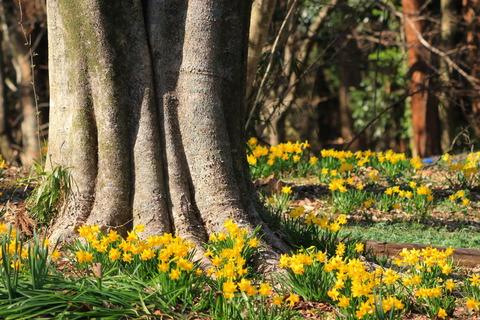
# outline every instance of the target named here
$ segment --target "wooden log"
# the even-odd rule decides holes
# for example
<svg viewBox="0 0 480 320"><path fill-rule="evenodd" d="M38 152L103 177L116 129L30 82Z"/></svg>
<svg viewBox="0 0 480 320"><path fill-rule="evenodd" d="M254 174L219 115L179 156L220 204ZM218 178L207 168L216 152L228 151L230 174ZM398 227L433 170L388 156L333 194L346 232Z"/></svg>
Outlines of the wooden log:
<svg viewBox="0 0 480 320"><path fill-rule="evenodd" d="M418 244L398 243L386 242L370 241L369 239L366 243L366 248L373 250L375 254L382 255L390 257L395 257L401 252L403 248L407 248L409 250L415 249L419 250L424 249L430 247L435 248L439 250L445 250L447 247ZM480 249L454 248L454 252L452 258L461 266L469 267L473 268L480 264Z"/></svg>

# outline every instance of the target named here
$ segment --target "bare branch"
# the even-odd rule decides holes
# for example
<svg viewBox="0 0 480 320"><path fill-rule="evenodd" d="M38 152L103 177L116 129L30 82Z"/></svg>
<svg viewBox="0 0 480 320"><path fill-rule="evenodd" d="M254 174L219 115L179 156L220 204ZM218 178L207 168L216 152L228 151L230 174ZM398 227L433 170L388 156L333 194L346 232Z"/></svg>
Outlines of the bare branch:
<svg viewBox="0 0 480 320"><path fill-rule="evenodd" d="M315 36L318 34L323 26L332 10L346 0L330 0L330 3L324 6L306 32L306 38L301 41L299 53L300 65L305 66L307 62L316 40ZM277 110L282 107L275 108L268 115L264 124L259 131L262 132L276 112L281 114L287 110L291 106L295 92L297 86L306 75L310 73L310 72L316 64L323 56L325 49L323 53L319 55L308 67L304 69L300 75L293 74L284 76L289 77L289 82L285 90L279 99L282 103L286 99L288 103L282 110ZM256 99L255 104L260 103ZM287 97L291 97L291 100L287 99ZM330 47L330 43L329 45L326 47Z"/></svg>
<svg viewBox="0 0 480 320"><path fill-rule="evenodd" d="M466 79L476 90L480 90L480 79L477 78L470 75L465 71L456 63L450 58L448 54L431 45L422 35L415 26L412 20L401 12L393 9L379 2L375 2L380 8L385 8L400 18L405 19L414 32L416 36L419 41L425 48L441 57L446 61L448 65L454 69Z"/></svg>
<svg viewBox="0 0 480 320"><path fill-rule="evenodd" d="M245 129L247 129L250 123L254 113L256 110L259 99L273 65L275 54L278 49L280 43L280 39L284 31L288 24L289 19L295 10L297 6L299 0L294 0L290 7L284 20L282 24L275 40L272 48L268 65L257 92L256 96L245 125Z"/></svg>

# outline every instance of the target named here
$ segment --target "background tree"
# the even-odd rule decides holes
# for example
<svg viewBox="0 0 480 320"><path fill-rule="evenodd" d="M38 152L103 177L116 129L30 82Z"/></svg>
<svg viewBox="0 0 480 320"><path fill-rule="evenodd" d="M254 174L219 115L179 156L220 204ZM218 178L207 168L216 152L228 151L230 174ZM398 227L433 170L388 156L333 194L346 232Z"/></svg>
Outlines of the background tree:
<svg viewBox="0 0 480 320"><path fill-rule="evenodd" d="M419 35L423 38L415 46L424 57L428 71L420 91L428 94L427 102L430 116L425 116L430 122L424 129L413 129L412 117L419 118L410 106L421 94L410 87L409 67L407 55L406 29L402 1L332 0L265 0L255 2L251 17L248 98L248 132L262 137L265 142L274 144L286 140L308 139L314 148L369 148L379 150L387 148L412 153L416 145L409 140L425 140L430 150L427 154L470 148L480 135L478 104L478 42L478 0L425 2L421 11L415 13L412 20L423 21ZM0 1L2 32L2 67L4 104L0 109L0 152L11 161L29 163L39 156L38 132L42 141L47 138L48 94L46 47L45 0L40 0ZM29 79L35 76L40 117L33 121L38 111L33 107L35 99ZM431 133L427 139L419 138L425 130L435 132L435 126L439 129L438 134ZM30 57L31 52L39 53L34 58L33 75ZM353 45L356 53L347 57L351 50L342 50ZM437 108L440 118L434 115ZM413 99L404 99L411 94Z"/></svg>
<svg viewBox="0 0 480 320"><path fill-rule="evenodd" d="M468 53L465 59L469 67L470 65L470 73L475 79L480 79L480 1L476 0L464 0L462 3L463 19L465 23L465 33L466 37L465 41L468 46ZM469 103L472 111L470 116L471 120L471 125L475 131L478 138L480 134L480 80L475 84L470 83L465 84L472 89L468 95Z"/></svg>
<svg viewBox="0 0 480 320"><path fill-rule="evenodd" d="M44 1L39 0L25 1L2 1L0 3L0 23L2 28L1 41L2 59L1 63L2 83L2 92L3 104L0 110L0 140L0 151L8 161L16 161L28 166L40 159L41 141L46 135L40 130L48 118L48 110L43 107L48 99L46 64L47 51L45 34L46 30L46 14ZM37 58L33 57L35 51L40 53ZM34 85L39 90L34 90Z"/></svg>
<svg viewBox="0 0 480 320"><path fill-rule="evenodd" d="M172 231L196 243L207 240L207 233L221 230L224 220L231 218L241 226L253 230L255 225L262 225L266 241L277 248L286 248L261 220L258 199L250 181L245 158L244 103L249 11L248 2L227 0L217 1L115 1L87 0L83 1L53 0L48 2L50 51L49 55L51 98L50 129L48 163L71 168L74 186L62 211L54 221L52 229L53 236L70 235L82 224L95 224L124 231L133 225L144 224L146 235ZM264 252L272 252L269 245Z"/></svg>
<svg viewBox="0 0 480 320"><path fill-rule="evenodd" d="M423 27L420 15L424 2L423 0L402 0L403 9L405 14L404 19L408 49L408 62L410 69L411 80L410 87L411 99L412 121L414 136L414 154L418 155L422 157L439 153L438 126L438 112L437 108L428 92L429 80L429 74L432 73L429 60L431 55L420 43L418 34L422 33Z"/></svg>
<svg viewBox="0 0 480 320"><path fill-rule="evenodd" d="M246 83L247 97L251 98L254 88L254 82L257 72L257 68L264 44L267 38L272 17L276 4L276 0L259 0L253 2L252 6L250 23L249 36L248 58L247 65L247 76Z"/></svg>
<svg viewBox="0 0 480 320"><path fill-rule="evenodd" d="M461 150L476 139L462 140L457 137L462 130L475 137L480 136L474 121L475 109L473 105L478 86L475 74L475 46L477 20L475 1L464 1L462 17L460 13L461 6L458 2L380 1L335 1L331 0L309 1L277 0L268 38L258 69L257 96L253 107L257 112L250 117L256 125L248 128L271 144L286 140L309 139L314 147L356 148L363 147L381 150L392 148L398 151L428 155L456 149ZM353 44L356 49L349 59L346 55L353 50L341 50ZM408 17L415 27L415 32L404 17ZM289 15L291 4L296 4L295 11ZM409 7L418 7L417 12ZM304 47L309 47L304 56Z"/></svg>
<svg viewBox="0 0 480 320"><path fill-rule="evenodd" d="M454 90L450 83L454 80L451 68L445 59L440 59L439 67L440 81L441 85L438 96L439 103L438 107L439 111L439 119L441 127L441 141L440 141L442 150L446 151L450 149L455 135L455 107ZM456 10L455 1L451 0L441 0L441 26L440 39L441 37L440 49L445 52L454 49L454 45L455 27L458 23L455 22Z"/></svg>

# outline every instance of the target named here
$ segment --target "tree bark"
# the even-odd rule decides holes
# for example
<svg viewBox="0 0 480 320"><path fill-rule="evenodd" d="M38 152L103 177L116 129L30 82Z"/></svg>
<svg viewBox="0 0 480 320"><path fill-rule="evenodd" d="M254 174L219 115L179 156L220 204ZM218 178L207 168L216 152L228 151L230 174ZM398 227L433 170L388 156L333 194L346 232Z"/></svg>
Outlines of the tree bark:
<svg viewBox="0 0 480 320"><path fill-rule="evenodd" d="M440 139L442 152L448 152L451 148L455 132L455 119L454 96L454 91L451 82L451 71L447 63L444 59L440 59L440 65L439 70L441 87L439 91L439 118L441 130L441 134ZM451 0L441 0L441 12L442 16L441 21L441 50L444 52L451 50L454 45L454 36L455 24L454 20L455 14L455 1Z"/></svg>
<svg viewBox="0 0 480 320"><path fill-rule="evenodd" d="M4 82L5 81L3 65L3 54L0 50L0 153L4 159L10 162L14 160L13 151L11 144L10 129L8 125L8 108L5 97ZM0 6L4 6L1 2Z"/></svg>
<svg viewBox="0 0 480 320"><path fill-rule="evenodd" d="M280 89L276 96L280 100L279 107L274 109L273 114L269 117L271 120L271 128L269 137L269 141L272 145L280 143L286 139L286 126L285 121L296 102L299 88L307 73L313 70L312 66L308 65L311 54L318 41L317 37L327 21L331 13L340 5L345 1L343 0L330 0L319 12L306 31L304 35L300 35L299 32L291 33L285 48L284 59L284 63L286 67L282 70L287 81ZM293 72L292 63L303 68L302 72ZM300 40L301 36L306 39ZM291 30L294 26L292 20L292 25Z"/></svg>
<svg viewBox="0 0 480 320"><path fill-rule="evenodd" d="M463 0L462 3L463 18L467 26L466 41L469 46L469 51L468 53L467 62L470 67L470 75L478 79L480 78L480 0ZM472 107L472 118L471 122L473 126L474 130L477 135L480 133L480 93L478 88L472 88L472 95L471 99Z"/></svg>
<svg viewBox="0 0 480 320"><path fill-rule="evenodd" d="M338 57L339 79L340 82L338 91L339 101L340 130L344 143L347 143L354 138L355 134L354 125L354 121L350 104L350 91L352 87L359 88L361 80L360 65L361 53L355 39L353 38L346 38L342 48L339 49ZM353 150L362 150L365 146L363 135L362 135L349 146Z"/></svg>
<svg viewBox="0 0 480 320"><path fill-rule="evenodd" d="M262 225L266 243L263 255L275 258L278 254L272 249L287 250L285 244L276 237L263 222L260 215L262 209L250 180L246 161L243 125L249 13L250 8L246 2L192 0L188 1L158 0L144 1L52 0L48 2L50 52L49 56L51 99L49 150L50 163L71 168L74 185L62 210L53 222L52 237L72 237L79 226L86 223L124 231L138 224L145 224L145 235L173 232L198 244L207 240L207 233L221 231L224 220L231 218L242 227L253 230L256 225Z"/></svg>
<svg viewBox="0 0 480 320"><path fill-rule="evenodd" d="M262 51L264 43L265 43L276 3L276 0L258 0L253 2L251 14L249 35L248 58L247 67L246 90L247 91L246 96L250 97L254 91L253 89L255 77L259 61Z"/></svg>
<svg viewBox="0 0 480 320"><path fill-rule="evenodd" d="M10 42L12 57L15 61L17 77L18 93L22 117L21 122L21 145L20 160L23 165L29 166L40 159L41 152L39 136L36 97L33 87L34 83L33 78L34 67L31 62L30 44L27 40L33 30L32 24L26 28L19 24L24 22L21 17L34 17L33 12L40 9L31 4L20 1L22 5L14 8L15 15L7 18L7 22L11 31ZM40 16L43 12L37 12Z"/></svg>
<svg viewBox="0 0 480 320"><path fill-rule="evenodd" d="M422 22L418 19L424 0L402 0L402 4L405 16L405 26L406 40L408 48L407 52L411 78L410 87L411 99L412 119L414 139L414 154L422 157L439 153L438 124L438 111L437 107L433 102L428 92L429 81L428 76L430 69L429 62L429 53L420 43L415 33L414 28L422 33Z"/></svg>

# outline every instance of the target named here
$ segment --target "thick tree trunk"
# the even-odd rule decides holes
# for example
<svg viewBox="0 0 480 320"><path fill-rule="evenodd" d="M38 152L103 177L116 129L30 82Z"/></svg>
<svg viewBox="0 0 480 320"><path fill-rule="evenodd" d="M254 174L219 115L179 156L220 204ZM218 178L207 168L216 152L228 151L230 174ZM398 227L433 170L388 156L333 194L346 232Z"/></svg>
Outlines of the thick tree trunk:
<svg viewBox="0 0 480 320"><path fill-rule="evenodd" d="M245 76L246 71L249 7L245 2L192 0L188 1L161 0L143 1L117 1L87 0L81 1L53 0L48 3L49 25L49 39L53 45L49 53L51 97L49 152L53 165L70 166L75 186L69 196L65 206L53 223L53 237L74 235L78 226L87 223L125 231L133 225L145 224L145 235L174 232L199 244L207 239L207 234L221 229L224 221L232 217L240 226L252 229L257 225L263 225L267 243L265 254L273 254L272 246L282 250L287 248L263 223L259 213L261 208L250 180L245 158L245 141L243 132Z"/></svg>
<svg viewBox="0 0 480 320"><path fill-rule="evenodd" d="M423 0L402 0L402 4L405 16L405 22L406 40L408 48L407 54L411 77L410 87L411 99L412 119L414 138L414 154L422 157L439 153L438 124L438 109L429 96L428 91L429 80L428 75L430 68L428 63L429 55L426 49L420 43L415 33L415 29L421 33L422 31L422 24L418 17L424 2Z"/></svg>

